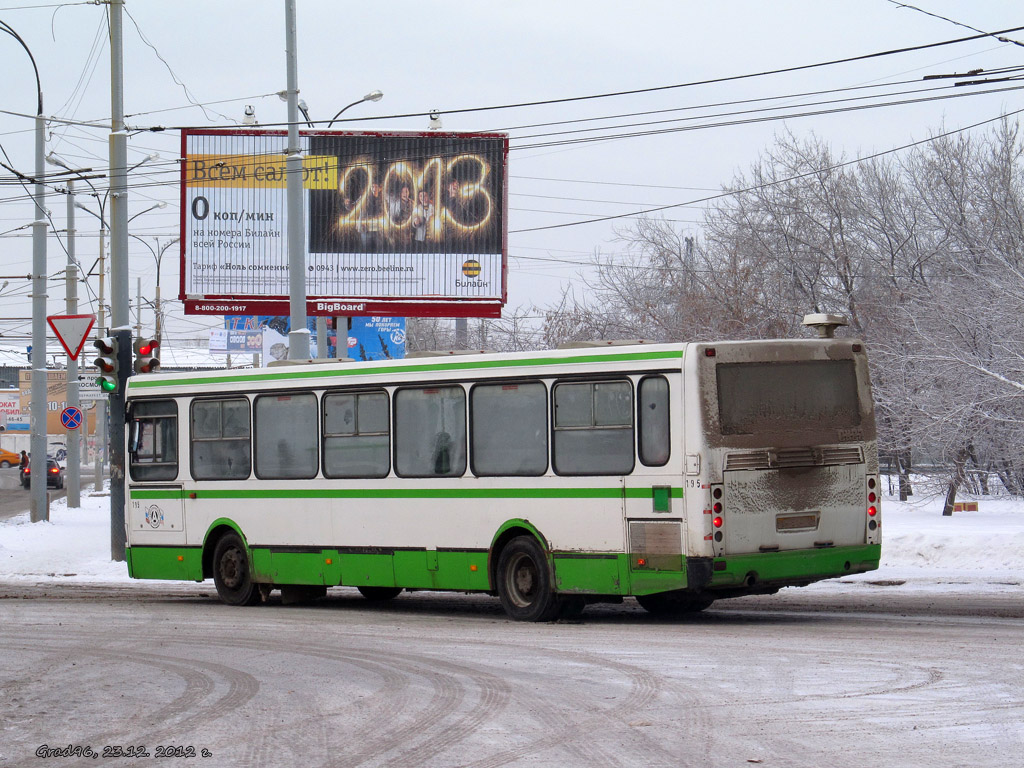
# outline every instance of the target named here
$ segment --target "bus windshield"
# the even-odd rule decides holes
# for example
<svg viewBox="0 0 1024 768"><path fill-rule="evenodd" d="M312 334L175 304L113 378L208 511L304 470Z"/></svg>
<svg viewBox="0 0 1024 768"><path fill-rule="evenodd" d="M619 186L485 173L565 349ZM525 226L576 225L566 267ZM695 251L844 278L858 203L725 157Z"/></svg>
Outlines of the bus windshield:
<svg viewBox="0 0 1024 768"><path fill-rule="evenodd" d="M856 372L853 360L816 360L793 362L722 363L716 366L721 434L736 435L800 431L818 429L824 424L834 428L847 428L860 426L860 413Z"/></svg>

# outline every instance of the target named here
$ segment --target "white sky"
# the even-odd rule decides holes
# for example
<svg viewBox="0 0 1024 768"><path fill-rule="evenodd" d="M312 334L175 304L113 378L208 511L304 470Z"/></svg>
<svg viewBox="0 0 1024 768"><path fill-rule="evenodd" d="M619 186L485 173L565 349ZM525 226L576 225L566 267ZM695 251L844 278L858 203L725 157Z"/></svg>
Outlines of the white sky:
<svg viewBox="0 0 1024 768"><path fill-rule="evenodd" d="M883 151L1024 107L1016 89L978 96L978 90L1022 87L1016 82L954 89L947 81L922 83L922 75L1016 66L1024 61L1024 48L992 38L798 72L574 103L455 114L451 110L650 88L806 65L970 36L972 31L886 0L687 3L582 1L493 3L451 1L364 3L298 0L299 88L314 120L325 119L372 89L383 90L384 100L351 108L344 126L356 129L425 130L428 119L370 120L385 115L442 111L445 130L510 130L509 307L553 303L566 285L582 286L578 274L595 250L618 251L612 221L524 233L529 229L685 202L707 196L751 165L780 131L819 136L847 157ZM234 126L251 103L261 124L284 122L287 106L273 94L285 88L284 0L129 2L124 27L125 107L130 127ZM23 37L39 63L45 114L81 121L109 121L109 52L103 7L80 2L0 0L0 17ZM928 87L945 88L919 96L972 94L927 103L571 145L528 148L530 144L609 134L608 125L698 116L690 125L723 122L710 114L785 104L777 113L742 114L739 119L824 109L798 105L858 95L868 104L916 97L881 95ZM162 159L141 168L129 197L132 215L162 200L169 206L135 218L129 230L152 244L178 235L178 133L137 133L129 140L129 163L158 151ZM25 344L29 318L30 229L9 232L33 219L22 189L4 182L0 194L0 282L11 281L0 293L0 343ZM916 7L989 32L1024 25L1016 3L921 0ZM28 58L12 37L0 36L0 66L5 75L0 109L30 114L35 112L35 85ZM103 129L52 126L47 147L76 167L106 168L107 134ZM32 120L0 113L0 142L15 169L33 172ZM152 298L156 270L150 250L132 237L130 290L134 301L138 277L146 300ZM97 256L96 219L78 212L78 257L87 268ZM687 107L685 112L531 129L518 126ZM162 263L161 284L165 300L177 295L177 247L170 248ZM171 315L170 338L192 335L215 320ZM700 205L673 209L664 216L699 235ZM802 97L793 94L913 80L880 90ZM65 261L64 251L52 236L48 248L49 274L58 275ZM53 194L47 202L57 229L65 229L65 197ZM49 288L49 314L64 312L63 280ZM786 96L778 102L708 108L708 104ZM534 134L597 127L593 133L527 139ZM209 105L205 111L189 106L190 99ZM680 126L669 122L636 130ZM1024 41L1024 31L1007 36ZM135 21L151 45L142 42Z"/></svg>

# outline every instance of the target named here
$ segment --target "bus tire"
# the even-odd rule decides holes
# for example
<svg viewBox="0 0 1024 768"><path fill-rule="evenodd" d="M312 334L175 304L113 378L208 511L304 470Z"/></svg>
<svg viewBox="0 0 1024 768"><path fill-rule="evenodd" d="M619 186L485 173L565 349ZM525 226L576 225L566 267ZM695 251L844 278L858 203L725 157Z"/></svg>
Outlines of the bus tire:
<svg viewBox="0 0 1024 768"><path fill-rule="evenodd" d="M713 602L713 598L682 591L676 591L642 595L637 595L636 600L646 611L654 615L667 616L674 616L698 613L710 606Z"/></svg>
<svg viewBox="0 0 1024 768"><path fill-rule="evenodd" d="M520 536L511 540L500 553L497 569L497 591L503 608L509 617L518 621L551 621L557 618L563 605L552 589L550 572L544 550L533 536Z"/></svg>
<svg viewBox="0 0 1024 768"><path fill-rule="evenodd" d="M253 582L249 568L248 554L245 546L238 534L231 532L225 534L218 540L214 550L213 563L213 577L219 597L226 604L240 606L253 605L260 601L260 592L257 584Z"/></svg>
<svg viewBox="0 0 1024 768"><path fill-rule="evenodd" d="M368 586L361 586L357 588L364 598L370 601L377 602L382 602L391 600L398 596L404 589L396 587Z"/></svg>

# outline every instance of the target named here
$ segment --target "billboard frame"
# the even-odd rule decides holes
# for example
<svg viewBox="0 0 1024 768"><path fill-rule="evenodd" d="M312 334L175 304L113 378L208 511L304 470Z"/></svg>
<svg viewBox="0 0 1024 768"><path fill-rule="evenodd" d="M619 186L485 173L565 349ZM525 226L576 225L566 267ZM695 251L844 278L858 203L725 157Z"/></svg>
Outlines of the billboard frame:
<svg viewBox="0 0 1024 768"><path fill-rule="evenodd" d="M498 318L507 301L508 279L508 172L509 138L507 134L494 132L402 131L349 131L308 129L299 131L300 138L348 136L370 138L420 139L502 139L502 202L500 278L501 282L500 298L491 297L483 298L426 295L414 297L306 295L306 316L311 317L328 316L461 317ZM193 136L224 136L287 137L287 131L280 129L201 129L181 130L179 277L179 300L183 301L185 314L214 315L290 315L290 301L288 295L186 294L187 213L188 139ZM309 237L308 207L304 205L304 225L306 241Z"/></svg>

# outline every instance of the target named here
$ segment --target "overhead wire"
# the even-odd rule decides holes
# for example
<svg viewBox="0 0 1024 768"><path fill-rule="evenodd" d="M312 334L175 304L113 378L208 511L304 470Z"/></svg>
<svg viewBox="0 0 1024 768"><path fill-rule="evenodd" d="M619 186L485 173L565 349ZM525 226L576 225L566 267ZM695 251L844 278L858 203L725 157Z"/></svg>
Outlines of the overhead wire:
<svg viewBox="0 0 1024 768"><path fill-rule="evenodd" d="M840 162L826 168L819 168L802 174L798 174L774 181L737 190L727 190L719 194L675 204L654 207L623 214L604 216L581 221L515 230L510 230L508 234L514 234L555 229L627 218L659 212L733 196L760 189L778 185L828 171L832 171L903 151L970 130L1001 120L1021 114L1024 108L979 121L970 125L948 131L920 140L851 160Z"/></svg>
<svg viewBox="0 0 1024 768"><path fill-rule="evenodd" d="M914 46L909 46L808 64L780 68L736 75L718 77L673 84L578 96L455 109L432 109L418 112L354 118L342 118L334 121L340 123L358 121L363 122L428 116L435 113L450 115L572 103L704 86L797 72L925 50L962 43L1024 30L1024 25L998 31ZM263 128L287 126L286 123L264 123ZM161 130L181 130L195 126L161 127ZM312 123L327 123L332 121L320 120Z"/></svg>

